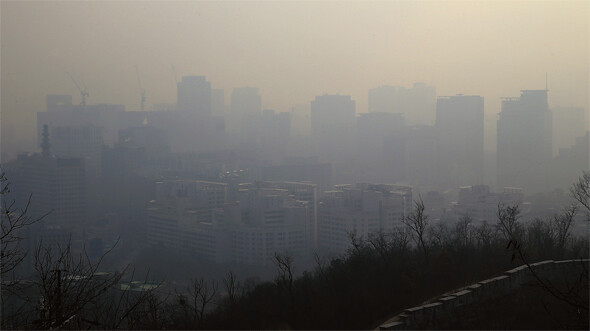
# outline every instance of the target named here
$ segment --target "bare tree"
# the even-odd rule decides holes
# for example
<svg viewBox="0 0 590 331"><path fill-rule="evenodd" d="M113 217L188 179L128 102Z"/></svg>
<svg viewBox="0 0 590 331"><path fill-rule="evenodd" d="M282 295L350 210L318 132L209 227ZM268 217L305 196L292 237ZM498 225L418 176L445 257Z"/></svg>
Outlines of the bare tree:
<svg viewBox="0 0 590 331"><path fill-rule="evenodd" d="M572 185L570 191L576 200L582 204L586 209L590 210L590 172L584 172L577 182Z"/></svg>
<svg viewBox="0 0 590 331"><path fill-rule="evenodd" d="M240 297L241 283L237 279L236 275L231 271L229 271L226 276L223 280L224 287L227 294L228 310L233 310Z"/></svg>
<svg viewBox="0 0 590 331"><path fill-rule="evenodd" d="M455 227L455 239L457 243L458 243L460 247L465 248L471 246L473 242L473 235L472 224L473 220L470 215L466 214L466 215L461 216L458 222Z"/></svg>
<svg viewBox="0 0 590 331"><path fill-rule="evenodd" d="M570 236L570 229L576 215L577 210L577 206L571 206L570 208L566 209L560 214L554 215L551 221L551 226L554 238L561 253L563 250L567 241Z"/></svg>
<svg viewBox="0 0 590 331"><path fill-rule="evenodd" d="M15 199L10 199L6 197L10 192L10 184L4 172L0 172L0 304L2 308L2 328L12 328L27 323L27 316L26 312L29 308L28 298L24 295L24 291L31 287L31 283L23 280L15 275L17 268L23 261L29 252L21 246L21 242L24 238L24 230L28 227L41 220L45 215L38 217L31 217L29 210L31 202L31 196L29 196L27 201L23 207L18 207Z"/></svg>
<svg viewBox="0 0 590 331"><path fill-rule="evenodd" d="M23 261L27 254L27 251L23 250L20 243L23 238L20 232L25 228L39 221L48 214L36 218L29 216L29 209L31 201L30 195L24 207L18 208L14 199L8 201L5 197L10 191L10 184L3 172L0 175L0 196L1 204L0 227L0 275L2 279L2 291L7 289L16 283L7 281L7 275L11 272Z"/></svg>
<svg viewBox="0 0 590 331"><path fill-rule="evenodd" d="M498 220L497 227L499 231L503 236L507 240L521 240L517 237L520 235L521 226L519 222L520 217L520 209L518 205L506 205L500 202L497 209L497 216Z"/></svg>
<svg viewBox="0 0 590 331"><path fill-rule="evenodd" d="M36 328L61 328L74 321L79 322L86 319L87 311L91 304L104 295L119 282L124 272L98 276L97 272L105 255L93 264L84 250L78 257L73 254L69 243L64 247L44 246L40 243L35 252L35 267L38 279L36 284L41 294L41 303L39 307L39 317L33 324Z"/></svg>
<svg viewBox="0 0 590 331"><path fill-rule="evenodd" d="M438 222L429 228L428 232L427 230L429 244L434 247L442 248L449 244L451 235L448 228L445 223Z"/></svg>
<svg viewBox="0 0 590 331"><path fill-rule="evenodd" d="M386 258L390 250L392 244L392 240L388 239L388 234L381 230L368 234L367 244L368 243L370 248L378 253L382 258Z"/></svg>
<svg viewBox="0 0 590 331"><path fill-rule="evenodd" d="M293 298L293 286L294 276L293 259L291 255L287 253L283 255L275 252L273 260L277 268L277 273L275 281L280 288L286 289L292 301Z"/></svg>
<svg viewBox="0 0 590 331"><path fill-rule="evenodd" d="M128 329L135 323L129 322L134 314L139 310L144 308L147 302L151 300L155 297L154 292L161 286L161 282L155 283L149 281L149 270L145 276L144 280L139 282L141 284L151 284L149 288L142 287L140 291L136 291L131 288L127 287L120 289L116 287L111 288L110 293L90 303L88 318L82 320L86 324L78 325L78 329L82 329L89 325L95 326L102 329ZM133 271L130 276L125 282L127 284L135 284L135 272Z"/></svg>
<svg viewBox="0 0 590 331"><path fill-rule="evenodd" d="M391 245L397 250L402 252L406 252L408 250L410 242L410 235L407 228L394 228L392 232L391 233Z"/></svg>
<svg viewBox="0 0 590 331"><path fill-rule="evenodd" d="M583 174L576 183L574 183L570 189L570 191L575 200L576 200L585 208L586 212L586 218L590 223L590 172L584 172Z"/></svg>
<svg viewBox="0 0 590 331"><path fill-rule="evenodd" d="M483 223L476 227L475 232L475 236L477 240L478 246L483 247L491 247L493 243L497 240L497 228L490 225L487 221L483 221Z"/></svg>
<svg viewBox="0 0 590 331"><path fill-rule="evenodd" d="M417 246L421 247L426 258L428 255L428 246L426 240L426 232L429 225L429 221L428 216L424 213L425 207L421 196L419 196L419 200L414 201L414 210L405 217L401 221L409 228L412 234L412 237Z"/></svg>

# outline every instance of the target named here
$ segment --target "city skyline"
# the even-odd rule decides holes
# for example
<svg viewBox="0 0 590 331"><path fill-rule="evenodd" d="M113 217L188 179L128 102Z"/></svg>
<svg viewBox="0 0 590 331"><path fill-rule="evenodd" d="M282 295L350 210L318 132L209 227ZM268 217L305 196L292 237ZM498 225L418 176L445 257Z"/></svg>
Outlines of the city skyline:
<svg viewBox="0 0 590 331"><path fill-rule="evenodd" d="M30 3L2 2L2 89L3 141L23 141L34 128L34 114L42 110L45 94L72 94L75 105L81 101L78 90L66 72L88 88L88 102L124 104L130 109L140 109L140 89L145 90L147 110L155 104L174 102L176 95L176 84L183 75L204 75L210 81L213 89L224 89L226 104L233 88L251 86L259 88L264 108L283 112L325 93L351 95L356 102L358 114L367 112L367 90L383 85L411 87L415 81L437 87L437 95L481 95L485 97L485 112L489 119L500 111L500 97L516 97L520 89L543 89L548 74L551 105L588 107L588 2L486 2L469 2L315 3L213 3L209 2L167 3L135 2L131 3L63 2Z"/></svg>

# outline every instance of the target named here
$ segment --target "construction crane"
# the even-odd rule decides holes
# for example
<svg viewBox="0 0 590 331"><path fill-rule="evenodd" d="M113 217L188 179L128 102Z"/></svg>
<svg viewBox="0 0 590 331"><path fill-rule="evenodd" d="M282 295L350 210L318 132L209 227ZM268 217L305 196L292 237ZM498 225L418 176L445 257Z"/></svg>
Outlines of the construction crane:
<svg viewBox="0 0 590 331"><path fill-rule="evenodd" d="M66 72L75 85L78 89L80 93L82 99L80 105L81 106L84 108L86 107L86 99L89 95L88 91L86 86L85 85L83 91L73 77L69 72Z"/></svg>
<svg viewBox="0 0 590 331"><path fill-rule="evenodd" d="M135 67L136 71L136 75L140 92L141 98L141 111L144 111L146 98L145 93L145 89L143 89L140 80L140 78L137 65Z"/></svg>

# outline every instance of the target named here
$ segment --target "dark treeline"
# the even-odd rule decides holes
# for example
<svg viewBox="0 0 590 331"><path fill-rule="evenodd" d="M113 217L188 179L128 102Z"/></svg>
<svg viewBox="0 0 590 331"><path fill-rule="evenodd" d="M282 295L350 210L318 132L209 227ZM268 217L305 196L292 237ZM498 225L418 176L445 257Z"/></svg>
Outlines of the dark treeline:
<svg viewBox="0 0 590 331"><path fill-rule="evenodd" d="M284 328L307 329L364 329L375 326L395 312L416 305L430 297L506 270L522 263L511 258L513 252L505 248L510 238L521 238L524 255L530 262L549 259L579 258L588 256L588 242L586 238L572 237L562 232L564 221L571 222L572 214L568 211L549 220L537 220L525 223L518 218L518 209L511 206L499 206L499 217L513 210L515 233L508 233L502 224L506 218L500 220L495 224L472 225L469 217L465 217L452 229L441 226L426 225L425 250L411 243L419 240L409 227L390 233L377 233L365 240L352 239L353 246L345 256L323 263L319 261L314 271L291 280L279 266L276 281L261 284L250 290L232 304L227 300L222 300L220 306L207 317L203 325L208 328L231 329L263 329ZM285 257L276 256L277 264L285 261Z"/></svg>
<svg viewBox="0 0 590 331"><path fill-rule="evenodd" d="M296 277L292 258L287 255L276 255L274 261L277 267L275 281L255 284L241 284L231 272L221 284L197 280L184 292L177 292L159 303L157 317L150 319L150 314L146 311L140 328L267 329L364 329L373 327L396 312L420 303L429 298L460 286L484 279L526 262L530 263L548 259L575 259L588 257L588 238L570 235L569 230L577 211L571 208L549 219L525 220L520 218L518 206L499 205L497 222L474 225L467 215L452 228L441 225L430 225L426 214L413 220L424 222L423 247L419 232L409 224L390 233L376 233L364 240L351 235L352 248L343 256L327 261L317 258L315 269ZM510 239L520 242L520 257L513 257L514 250L506 248ZM409 218L416 215L423 206L421 202L417 202L414 211Z"/></svg>
<svg viewBox="0 0 590 331"><path fill-rule="evenodd" d="M588 206L570 207L547 219L522 219L518 206L499 205L495 222L475 224L467 214L452 227L430 221L424 210L423 201L417 200L413 210L394 231L374 233L367 238L358 238L354 233L350 234L351 247L345 255L328 260L316 255L316 267L311 271L298 272L290 255L275 255L276 275L274 281L263 282L241 281L231 272L220 282L196 279L183 291L145 280L133 279L133 274L99 274L99 266L88 260L74 258L68 250L54 254L48 251L34 251L38 276L26 285L12 286L3 281L3 293L17 293L17 299L3 299L3 328L133 329L365 329L374 327L403 309L417 305L429 298L461 286L484 279L521 264L550 259L571 259L588 258L588 238L571 232L576 217L587 218ZM13 309L15 302L24 303L19 310ZM579 185L590 183L590 175L587 181L580 180ZM5 304L14 305L8 310ZM590 192L587 187L583 194Z"/></svg>

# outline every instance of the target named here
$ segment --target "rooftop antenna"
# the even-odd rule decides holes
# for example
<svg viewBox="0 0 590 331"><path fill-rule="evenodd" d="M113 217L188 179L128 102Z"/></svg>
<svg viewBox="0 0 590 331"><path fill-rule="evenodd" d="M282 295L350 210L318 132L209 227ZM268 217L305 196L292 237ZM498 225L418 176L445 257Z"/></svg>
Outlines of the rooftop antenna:
<svg viewBox="0 0 590 331"><path fill-rule="evenodd" d="M140 78L137 65L135 67L136 71L136 75L140 92L141 98L141 108L140 106L141 111L144 111L146 98L145 93L145 89L143 88L142 87L140 80Z"/></svg>
<svg viewBox="0 0 590 331"><path fill-rule="evenodd" d="M86 97L90 96L89 95L86 85L84 83L84 90L82 90L76 81L73 77L69 72L66 72L75 85L78 89L81 95L82 99L80 105L81 106L84 108L86 107Z"/></svg>
<svg viewBox="0 0 590 331"><path fill-rule="evenodd" d="M546 83L545 90L548 91L548 74L546 71Z"/></svg>

